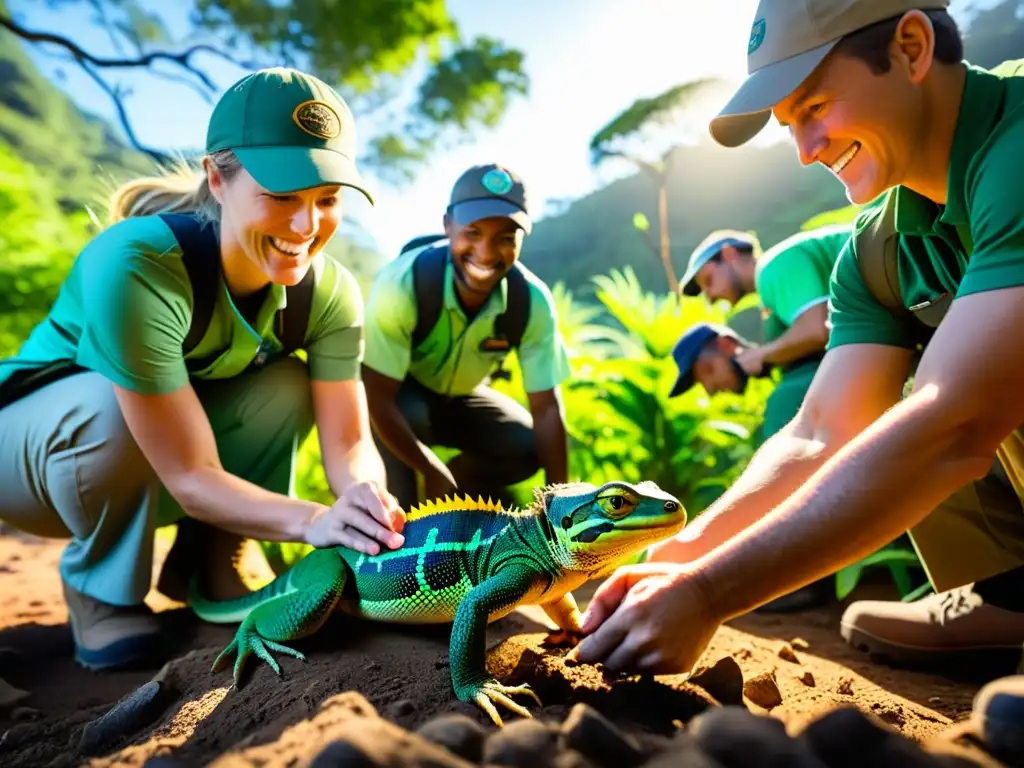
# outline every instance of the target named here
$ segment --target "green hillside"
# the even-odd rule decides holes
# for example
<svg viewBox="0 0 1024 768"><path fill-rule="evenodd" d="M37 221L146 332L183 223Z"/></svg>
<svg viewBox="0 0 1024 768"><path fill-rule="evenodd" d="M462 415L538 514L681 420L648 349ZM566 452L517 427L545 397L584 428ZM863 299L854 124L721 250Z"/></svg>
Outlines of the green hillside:
<svg viewBox="0 0 1024 768"><path fill-rule="evenodd" d="M674 268L680 278L690 251L713 229L723 227L754 230L766 247L795 232L802 223L821 212L848 204L842 185L823 167L802 168L791 142L767 148L746 147L728 150L707 139L697 146L678 148L673 159L668 188L669 223ZM631 265L645 289L659 291L668 289L664 269L632 222L635 211L642 211L651 223L650 234L657 238L656 190L647 178L639 174L624 178L573 202L564 213L540 220L523 246L523 262L549 284L562 280L572 290L591 294L590 276ZM1008 0L992 8L972 15L965 36L965 57L974 64L991 67L1009 58L1024 58L1024 25L1016 15L1024 1Z"/></svg>

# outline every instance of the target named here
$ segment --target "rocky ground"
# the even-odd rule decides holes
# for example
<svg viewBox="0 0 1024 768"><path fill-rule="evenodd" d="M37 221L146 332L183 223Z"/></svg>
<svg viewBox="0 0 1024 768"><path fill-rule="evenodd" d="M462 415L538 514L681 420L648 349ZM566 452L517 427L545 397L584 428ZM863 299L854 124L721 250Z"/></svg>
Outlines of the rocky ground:
<svg viewBox="0 0 1024 768"><path fill-rule="evenodd" d="M334 617L317 635L300 643L308 662L283 657L281 679L264 664L253 665L242 689L230 691L230 672L210 673L212 661L233 635L234 627L202 624L155 592L147 599L165 621L174 644L164 668L97 674L76 667L71 659L71 639L56 568L62 544L15 536L2 536L0 548L0 675L31 695L0 713L0 766L208 765L226 766L367 765L419 766L500 765L614 766L865 765L876 757L881 765L1003 765L986 752L967 726L973 695L998 667L958 666L953 677L887 668L845 645L835 629L842 606L790 615L749 615L720 629L701 662L706 671L686 682L680 677L613 677L592 666L565 666L564 649L545 645L548 629L540 611L526 609L490 626L489 668L507 683L529 682L543 702L529 722L508 713L505 731L498 731L482 712L455 699L451 690L447 657L448 628L391 628ZM259 576L260 562L249 559L250 574Z"/></svg>

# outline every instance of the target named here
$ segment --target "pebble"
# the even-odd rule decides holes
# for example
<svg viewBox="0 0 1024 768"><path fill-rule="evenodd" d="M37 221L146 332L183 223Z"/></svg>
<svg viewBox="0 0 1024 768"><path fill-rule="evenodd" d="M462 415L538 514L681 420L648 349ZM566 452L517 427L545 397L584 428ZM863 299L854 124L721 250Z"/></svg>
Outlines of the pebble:
<svg viewBox="0 0 1024 768"><path fill-rule="evenodd" d="M814 676L810 670L806 670L797 678L800 682L809 687L815 687L816 684Z"/></svg>
<svg viewBox="0 0 1024 768"><path fill-rule="evenodd" d="M795 649L805 651L810 648L810 644L804 639L800 637L795 637L790 641L790 645Z"/></svg>
<svg viewBox="0 0 1024 768"><path fill-rule="evenodd" d="M797 664L801 663L799 658L790 644L783 644L777 652L778 657L784 660Z"/></svg>
<svg viewBox="0 0 1024 768"><path fill-rule="evenodd" d="M483 746L487 733L477 721L463 714L451 714L433 718L421 726L416 732L420 736L446 749L453 754L473 763L480 763L483 756Z"/></svg>
<svg viewBox="0 0 1024 768"><path fill-rule="evenodd" d="M573 706L560 728L564 745L578 752L599 766L630 768L642 764L643 755L637 743L592 707L580 703Z"/></svg>
<svg viewBox="0 0 1024 768"><path fill-rule="evenodd" d="M813 754L807 744L790 738L783 723L775 717L757 715L740 706L732 706L710 710L693 719L688 727L702 751L725 766L755 765L759 768L824 768L824 764Z"/></svg>
<svg viewBox="0 0 1024 768"><path fill-rule="evenodd" d="M722 705L742 704L743 688L744 684L742 671L734 658L730 656L726 656L718 660L712 667L700 667L687 678L688 682L703 688Z"/></svg>
<svg viewBox="0 0 1024 768"><path fill-rule="evenodd" d="M506 725L502 730L491 735L485 742L482 762L487 765L496 766L529 766L529 768L553 768L553 760L558 750L559 731L554 727L535 719L522 719Z"/></svg>
<svg viewBox="0 0 1024 768"><path fill-rule="evenodd" d="M768 710L780 705L782 701L781 693L778 687L774 672L765 672L746 681L743 688L744 695L754 704Z"/></svg>
<svg viewBox="0 0 1024 768"><path fill-rule="evenodd" d="M376 768L376 762L356 746L346 741L336 741L327 745L314 759L309 765L309 768Z"/></svg>
<svg viewBox="0 0 1024 768"><path fill-rule="evenodd" d="M948 761L928 753L916 742L880 725L853 706L844 706L828 713L811 722L798 736L819 759L832 768L859 768L870 765L906 768L938 768L951 765Z"/></svg>
<svg viewBox="0 0 1024 768"><path fill-rule="evenodd" d="M842 678L839 682L836 689L837 693L844 695L853 695L853 678Z"/></svg>

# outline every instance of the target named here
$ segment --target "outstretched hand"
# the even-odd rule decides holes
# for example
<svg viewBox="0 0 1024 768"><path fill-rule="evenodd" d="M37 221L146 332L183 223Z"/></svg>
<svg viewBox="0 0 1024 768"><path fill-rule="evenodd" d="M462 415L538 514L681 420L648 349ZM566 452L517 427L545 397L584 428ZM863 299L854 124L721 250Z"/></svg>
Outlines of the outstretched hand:
<svg viewBox="0 0 1024 768"><path fill-rule="evenodd" d="M620 567L596 592L583 616L582 629L586 636L567 657L583 663L600 663L612 671L635 671L656 674L690 673L722 622L709 603L697 576L686 565L659 563Z"/></svg>

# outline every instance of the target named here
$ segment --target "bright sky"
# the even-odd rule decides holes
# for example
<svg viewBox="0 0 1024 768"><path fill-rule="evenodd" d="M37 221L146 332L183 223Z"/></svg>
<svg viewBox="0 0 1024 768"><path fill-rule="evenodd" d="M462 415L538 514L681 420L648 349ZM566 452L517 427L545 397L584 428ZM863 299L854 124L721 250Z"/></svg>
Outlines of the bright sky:
<svg viewBox="0 0 1024 768"><path fill-rule="evenodd" d="M390 256L411 236L439 230L452 183L465 168L476 163L499 162L515 169L526 179L537 219L549 200L580 197L611 180L620 169L592 169L587 148L592 134L637 98L654 95L673 85L711 74L741 80L746 72L745 51L757 0L718 0L702 3L665 0L521 0L512 6L471 0L450 0L448 6L467 40L478 34L492 35L525 52L525 68L531 79L530 97L516 101L498 130L478 134L472 142L429 163L411 184L395 190L373 180L377 205L371 209L356 192L345 195L349 211ZM164 149L202 147L211 106L187 87L140 72L107 70L108 77L133 89L125 100L140 142ZM27 27L71 36L94 55L118 55L107 35L88 23L87 3L72 4L55 13L38 0L8 0L9 8ZM85 109L115 120L109 97L73 63L63 62L36 49L29 54L51 78L59 68L66 74L58 83ZM147 0L146 6L160 8L173 35L184 35L190 3ZM223 90L244 72L214 59L197 59ZM770 126L759 139L763 141L786 139L781 129ZM953 0L954 12L969 0ZM974 5L991 5L993 0L974 1ZM372 126L360 132L367 137Z"/></svg>

